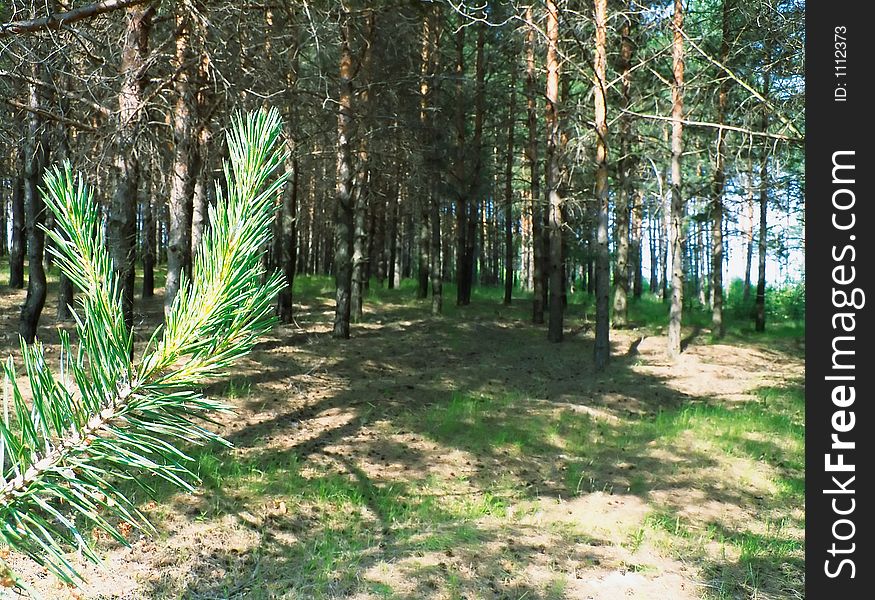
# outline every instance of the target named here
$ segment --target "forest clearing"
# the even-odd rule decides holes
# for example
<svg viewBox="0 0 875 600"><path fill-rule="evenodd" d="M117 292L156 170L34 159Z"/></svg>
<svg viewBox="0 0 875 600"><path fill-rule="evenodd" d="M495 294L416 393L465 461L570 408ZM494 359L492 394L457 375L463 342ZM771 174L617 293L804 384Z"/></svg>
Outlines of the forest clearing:
<svg viewBox="0 0 875 600"><path fill-rule="evenodd" d="M275 328L228 380L208 390L227 399L238 413L222 417L220 431L235 447L196 450L197 471L203 482L194 496L165 488L156 500L141 499L160 533L156 539L132 533L130 550L104 540L99 546L107 568L81 564L88 579L83 598L485 598L598 599L803 598L803 455L802 336L795 322L761 340L730 327L729 340L711 344L707 330L694 334L679 364L666 360L663 324L644 321L614 337L615 362L601 374L593 371L591 316L574 302L568 308L571 332L563 345L550 344L527 320L528 301L501 306L499 289L478 290L471 304L436 320L428 315L427 301L417 300L412 280L397 290L372 289L365 317L344 345L330 337L331 282L324 278L298 278L298 323ZM33 575L50 598L77 597L22 561L12 564ZM137 309L137 319L155 323L161 316L160 296ZM3 293L3 321L14 322L22 295ZM16 352L7 324L3 352Z"/></svg>

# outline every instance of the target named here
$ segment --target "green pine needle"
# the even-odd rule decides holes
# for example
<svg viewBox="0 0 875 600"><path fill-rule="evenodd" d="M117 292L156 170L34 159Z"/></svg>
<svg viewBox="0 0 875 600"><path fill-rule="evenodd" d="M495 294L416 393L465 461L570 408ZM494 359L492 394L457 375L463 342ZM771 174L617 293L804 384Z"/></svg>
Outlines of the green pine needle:
<svg viewBox="0 0 875 600"><path fill-rule="evenodd" d="M17 373L11 356L3 366L5 382L0 419L0 544L32 557L66 583L74 583L82 577L64 555L75 548L97 563L98 558L82 533L96 527L126 545L118 526L123 523L147 532L153 529L144 516L113 482L151 474L189 491L197 478L187 466L193 461L178 446L182 444L228 443L203 425L214 411L227 411L230 407L200 394L199 387L208 378L219 376L273 326L272 301L285 284L279 273L266 278L260 259L270 239L274 203L286 179L279 168L284 159L279 142L282 126L277 110L262 111L234 119L228 137L230 159L224 166L227 194L218 186L218 201L209 214L210 226L194 258L191 281L183 281L164 325L155 332L138 362L130 360L133 336L124 324L120 284L115 277L93 197L80 174L74 174L68 163L45 174L44 196L60 231L46 231L53 244L49 247L61 270L80 291L76 314L77 348L62 331L60 370L54 375L48 367L42 345L21 343L24 373ZM0 586L27 587L0 559ZM33 399L26 402L18 380L26 379Z"/></svg>

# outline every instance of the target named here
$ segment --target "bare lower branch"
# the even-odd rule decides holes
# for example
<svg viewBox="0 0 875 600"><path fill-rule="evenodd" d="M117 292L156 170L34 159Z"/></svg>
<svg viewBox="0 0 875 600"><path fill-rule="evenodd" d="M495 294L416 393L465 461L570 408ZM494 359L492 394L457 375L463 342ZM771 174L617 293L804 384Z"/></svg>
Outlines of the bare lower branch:
<svg viewBox="0 0 875 600"><path fill-rule="evenodd" d="M40 109L35 109L28 105L12 99L2 99L1 101L9 106L27 111L53 121L71 126L84 131L96 131L95 127Z"/></svg>
<svg viewBox="0 0 875 600"><path fill-rule="evenodd" d="M64 12L53 13L46 17L28 20L8 22L0 25L0 38L33 33L45 30L56 30L65 25L113 11L144 3L150 0L104 0Z"/></svg>
<svg viewBox="0 0 875 600"><path fill-rule="evenodd" d="M105 106L67 90L51 85L39 80L2 69L0 69L0 76L12 78L25 83L35 85L49 90L66 98L72 99L83 103L91 107L96 110L105 117L111 116L112 110Z"/></svg>
<svg viewBox="0 0 875 600"><path fill-rule="evenodd" d="M784 135L758 131L753 130L731 125L683 119L681 124L698 127L703 127L737 132L754 137L759 137L777 140L792 143L803 144L805 140L803 137L792 137ZM672 121L672 118L659 115L653 115L640 113L625 109L619 109L624 113L632 115L641 118L663 121Z"/></svg>

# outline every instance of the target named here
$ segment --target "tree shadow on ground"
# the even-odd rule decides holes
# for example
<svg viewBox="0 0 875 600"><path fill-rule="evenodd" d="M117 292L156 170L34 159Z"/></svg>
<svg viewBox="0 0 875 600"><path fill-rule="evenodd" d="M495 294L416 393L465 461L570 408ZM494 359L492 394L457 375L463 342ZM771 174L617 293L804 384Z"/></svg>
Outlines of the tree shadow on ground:
<svg viewBox="0 0 875 600"><path fill-rule="evenodd" d="M208 448L191 450L205 487L197 495L182 495L159 485L154 499L172 510L216 523L230 517L258 541L240 552L218 548L211 554L190 556L172 578L153 581L149 597L165 597L177 592L190 597L270 597L281 591L309 597L342 597L364 590L400 598L421 598L456 590L488 597L564 597L546 583L514 578L512 571L534 565L546 574L567 577L570 563L586 569L603 561L612 568L602 547L618 544L607 537L562 530L545 532L509 514L509 508L583 499L599 494L634 496L657 512L672 516L684 513L692 501L736 507L747 515L762 501L753 490L726 483L723 461L709 449L675 443L689 420L688 408L719 405L714 398L682 393L670 385L671 376L640 372L639 336L632 331L615 334L612 364L601 374L592 367L593 340L587 335L569 335L563 344L548 344L542 330L506 313L485 317L473 306L465 318L425 318L423 305L384 305L366 316L349 341L332 340L321 315L327 305L317 301L304 306L297 325L280 326L235 373L233 379L206 387L209 394L228 397L241 410L224 431L235 450ZM734 439L744 456L757 457L794 479L800 475L788 462L785 450L771 440ZM710 573L724 564L702 553L694 557ZM744 538L708 523L724 540L743 546ZM147 320L160 318L160 300L153 300L144 310ZM392 576L381 580L381 569L388 569Z"/></svg>

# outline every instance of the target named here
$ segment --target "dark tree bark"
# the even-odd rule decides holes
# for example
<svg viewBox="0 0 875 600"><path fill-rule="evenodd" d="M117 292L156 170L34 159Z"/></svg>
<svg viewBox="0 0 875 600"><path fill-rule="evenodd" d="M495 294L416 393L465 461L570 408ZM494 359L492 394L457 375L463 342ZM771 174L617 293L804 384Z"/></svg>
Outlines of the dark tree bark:
<svg viewBox="0 0 875 600"><path fill-rule="evenodd" d="M712 204L710 212L711 224L711 242L712 246L711 263L712 335L721 339L726 332L723 316L723 263L724 259L723 236L724 210L723 196L725 184L725 132L721 129L718 133L712 192ZM724 0L722 10L722 35L720 57L721 64L727 65L729 57L731 0ZM717 123L723 124L727 108L730 77L724 77L720 84L718 92Z"/></svg>
<svg viewBox="0 0 875 600"><path fill-rule="evenodd" d="M594 351L595 369L603 370L610 359L609 318L609 299L610 293L608 237L608 218L609 210L607 138L608 133L606 103L606 59L607 0L594 0L595 27L594 96L596 135L596 177L595 196L597 211L596 329ZM625 283L627 279L625 255L618 262L617 270L621 277L615 276L615 284L622 292L622 298L615 297L615 308L621 299L621 323L625 325L626 295ZM621 245L625 254L628 239L625 202L616 208L618 246Z"/></svg>
<svg viewBox="0 0 875 600"><path fill-rule="evenodd" d="M628 271L630 254L629 233L629 200L632 195L631 167L632 161L629 155L631 147L631 116L624 112L619 116L619 156L617 160L617 181L618 187L616 195L615 218L616 261L614 275L613 325L619 328L627 325L629 275ZM631 88L633 45L631 34L631 16L624 18L620 27L621 41L619 68L622 83L621 108L627 110L631 102Z"/></svg>
<svg viewBox="0 0 875 600"><path fill-rule="evenodd" d="M465 39L466 27L459 27L456 36L455 89L455 109L454 113L456 144L456 153L454 171L456 190L455 216L456 256L457 305L467 305L466 292L467 274L469 270L467 264L467 244L468 220L469 214L467 192L468 185L466 164L466 104L463 89L463 84L465 65L464 61Z"/></svg>
<svg viewBox="0 0 875 600"><path fill-rule="evenodd" d="M546 292L545 279L545 256L546 252L543 226L544 216L539 177L537 105L539 94L537 88L537 73L534 50L536 31L532 9L530 5L526 10L527 31L525 44L526 52L526 85L528 142L526 148L526 159L530 176L532 245L532 273L533 302L532 323L544 324L544 317Z"/></svg>
<svg viewBox="0 0 875 600"><path fill-rule="evenodd" d="M299 64L298 37L299 33L295 29L292 49L293 55L291 67L286 74L286 89L289 118L289 125L286 140L288 154L284 167L288 179L282 195L279 218L278 234L280 243L278 260L287 286L279 293L277 301L277 312L279 320L284 323L290 323L294 321L293 300L293 290L298 258L297 232L298 224L300 184L300 164L297 154L298 150L295 136L298 123L297 100L296 90L298 81ZM283 20L278 22L278 26L287 25Z"/></svg>
<svg viewBox="0 0 875 600"><path fill-rule="evenodd" d="M359 60L358 75L360 79L360 91L357 111L363 118L363 123L359 128L358 167L353 197L354 203L354 222L351 293L351 317L356 323L363 318L363 302L364 292L367 287L367 245L368 235L366 226L368 209L371 197L370 178L371 165L370 146L370 133L365 129L371 125L373 108L369 90L370 86L372 59L373 54L371 50L376 24L374 11L369 11L366 18L366 31L362 55Z"/></svg>
<svg viewBox="0 0 875 600"><path fill-rule="evenodd" d="M21 310L19 332L24 341L32 344L35 339L39 320L45 303L47 290L46 275L43 264L45 236L43 228L45 221L45 205L40 191L41 179L48 157L47 138L39 112L46 102L43 93L44 88L35 84L42 80L42 64L33 62L31 72L33 83L28 83L29 107L28 124L25 148L24 198L28 256L28 289L26 298Z"/></svg>
<svg viewBox="0 0 875 600"><path fill-rule="evenodd" d="M26 248L25 225L25 214L24 191L25 187L24 166L24 150L22 147L16 154L16 175L12 181L11 212L12 219L11 236L9 285L13 288L20 289L24 288L24 267Z"/></svg>
<svg viewBox="0 0 875 600"><path fill-rule="evenodd" d="M504 243L505 253L504 276L504 305L511 305L514 280L514 254L513 231L513 185L514 142L516 98L516 69L511 65L510 95L508 107L508 115L504 178L505 182L504 197Z"/></svg>
<svg viewBox="0 0 875 600"><path fill-rule="evenodd" d="M69 278L62 271L59 275L58 296L58 302L56 310L56 317L60 322L73 320L72 306L74 302L74 288ZM58 123L55 126L55 131L57 138L57 142L55 148L56 157L55 162L60 163L70 159L69 137L66 124ZM50 212L47 216L47 223L50 230L55 228L54 222L48 225L48 217L54 216ZM68 108L66 102L62 101L62 112L66 113Z"/></svg>
<svg viewBox="0 0 875 600"><path fill-rule="evenodd" d="M673 29L673 79L671 91L672 99L671 173L671 219L670 232L672 255L672 288L668 334L668 353L671 358L677 358L681 352L681 335L683 304L684 271L683 267L684 257L683 249L685 205L681 187L682 183L681 161L683 150L683 122L684 62L683 30L684 22L684 11L683 0L674 0Z"/></svg>
<svg viewBox="0 0 875 600"><path fill-rule="evenodd" d="M558 104L559 88L559 59L558 50L559 28L558 10L554 0L547 0L547 41L546 125L547 139L546 166L546 180L547 202L549 209L549 306L548 340L552 342L561 342L563 338L563 325L564 315L562 298L563 274L562 238L563 234L563 205L559 190L560 180L560 166L559 147L561 143L560 137Z"/></svg>
<svg viewBox="0 0 875 600"><path fill-rule="evenodd" d="M124 319L128 328L133 328L133 298L136 227L136 208L140 169L137 153L137 135L142 118L140 110L146 76L146 59L149 37L155 5L148 4L144 6L132 6L125 10L126 24L120 69L123 80L119 96L119 121L115 139L116 153L116 188L109 207L107 222L107 240L114 271L121 287Z"/></svg>
<svg viewBox="0 0 875 600"><path fill-rule="evenodd" d="M337 166L334 265L336 292L336 302L333 332L334 338L349 339L350 329L352 263L353 227L352 184L353 173L350 143L353 87L352 85L353 65L349 42L350 14L344 11L341 15L340 66L339 99L337 133Z"/></svg>
<svg viewBox="0 0 875 600"><path fill-rule="evenodd" d="M765 304L766 284L767 228L768 193L769 189L768 149L764 144L760 152L759 219L758 252L758 275L755 304L755 331L764 333L766 324ZM763 65L763 97L769 99L771 77L770 66L772 56L770 44L766 41ZM768 106L765 101L761 107L761 131L768 132L769 118Z"/></svg>
<svg viewBox="0 0 875 600"><path fill-rule="evenodd" d="M188 66L191 25L186 14L181 13L188 10L180 6L177 16L177 33L174 65L178 72L174 83L176 98L173 119L174 156L170 174L169 215L167 262L167 270L164 300L165 314L169 313L180 287L183 274L191 269L191 244L192 203L194 188L195 155L194 96L190 80L190 70Z"/></svg>
<svg viewBox="0 0 875 600"><path fill-rule="evenodd" d="M654 214L648 214L648 232L650 256L650 269L649 288L651 293L655 295L657 294L659 284L658 275L660 266L659 259L659 246L657 242L657 237L659 232L658 221L659 218L658 213ZM651 208L648 212L652 213L654 212Z"/></svg>
<svg viewBox="0 0 875 600"><path fill-rule="evenodd" d="M147 178L146 189L142 201L143 222L142 243L143 276L142 291L142 299L154 297L154 275L156 260L156 253L157 247L155 209L151 186Z"/></svg>
<svg viewBox="0 0 875 600"><path fill-rule="evenodd" d="M636 299L640 298L643 292L642 251L643 211L643 195L640 189L633 192L633 204L631 210L632 219L631 228L629 277L633 291L633 295Z"/></svg>
<svg viewBox="0 0 875 600"><path fill-rule="evenodd" d="M290 137L289 157L286 161L285 169L289 179L283 191L280 215L281 254L279 258L280 267L282 271L287 285L280 293L278 299L278 316L281 322L288 323L293 322L293 288L296 269L297 250L296 239L296 219L298 211L299 165L294 153L294 147Z"/></svg>
<svg viewBox="0 0 875 600"><path fill-rule="evenodd" d="M400 265L397 264L399 259L399 243L398 241L400 232L399 221L399 201L401 169L399 160L396 166L394 183L390 187L387 210L388 211L387 220L388 256L387 259L387 285L388 289L394 289L396 286L396 279L400 278Z"/></svg>
<svg viewBox="0 0 875 600"><path fill-rule="evenodd" d="M6 256L9 248L8 229L8 221L9 207L6 195L4 193L0 199L0 256Z"/></svg>
<svg viewBox="0 0 875 600"><path fill-rule="evenodd" d="M754 247L754 185L752 159L750 155L748 157L746 205L747 223L747 227L745 233L746 252L745 261L745 273L743 291L743 304L748 305L751 294L751 282L752 262Z"/></svg>
<svg viewBox="0 0 875 600"><path fill-rule="evenodd" d="M464 251L464 259L465 271L459 285L464 294L462 305L470 304L476 269L475 254L477 247L477 232L481 219L480 192L482 184L483 160L483 133L485 117L485 37L486 25L478 22L477 31L475 72L474 127L471 148L474 153L471 177L466 188L466 203L468 212L466 224Z"/></svg>

